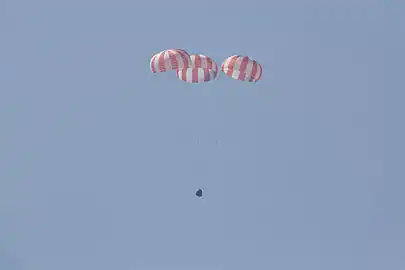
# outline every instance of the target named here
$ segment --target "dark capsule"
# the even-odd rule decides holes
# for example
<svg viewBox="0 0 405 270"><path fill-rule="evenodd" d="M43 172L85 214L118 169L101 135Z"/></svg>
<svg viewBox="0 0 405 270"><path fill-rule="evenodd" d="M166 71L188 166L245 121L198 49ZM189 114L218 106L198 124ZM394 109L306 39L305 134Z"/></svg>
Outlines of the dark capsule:
<svg viewBox="0 0 405 270"><path fill-rule="evenodd" d="M197 197L202 197L202 189L198 189L195 194Z"/></svg>

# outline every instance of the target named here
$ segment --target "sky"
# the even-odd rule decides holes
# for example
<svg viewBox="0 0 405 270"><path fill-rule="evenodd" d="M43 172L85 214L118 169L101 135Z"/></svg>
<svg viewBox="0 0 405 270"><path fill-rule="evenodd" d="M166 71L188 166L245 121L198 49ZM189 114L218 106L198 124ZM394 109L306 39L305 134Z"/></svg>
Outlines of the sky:
<svg viewBox="0 0 405 270"><path fill-rule="evenodd" d="M57 1L2 0L0 9L0 270L89 270L240 270L244 269L313 270L362 270L405 269L404 157L404 120L405 4L400 1L354 0L329 1L313 0L248 1L242 0L171 1L84 0ZM263 78L256 84L234 80L222 74L212 83L189 84L179 80L173 73L151 74L149 67L150 57L167 48L181 48L210 56L220 65L226 57L236 54L248 55L263 66ZM204 198L193 195L198 188L204 188Z"/></svg>

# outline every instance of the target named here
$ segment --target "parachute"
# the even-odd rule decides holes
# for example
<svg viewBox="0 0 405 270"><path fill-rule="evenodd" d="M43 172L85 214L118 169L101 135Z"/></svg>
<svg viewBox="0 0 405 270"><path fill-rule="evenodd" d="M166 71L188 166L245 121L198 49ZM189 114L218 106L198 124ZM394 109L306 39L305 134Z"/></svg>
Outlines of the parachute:
<svg viewBox="0 0 405 270"><path fill-rule="evenodd" d="M250 58L247 56L235 55L229 57L225 59L221 66L221 70L228 76L236 80L246 81L255 83L260 80L262 73L262 67L257 61Z"/></svg>
<svg viewBox="0 0 405 270"><path fill-rule="evenodd" d="M191 66L187 68L177 70L177 77L181 80L190 83L197 83L208 82L216 79L218 75L218 67L216 63L210 57L200 54L192 54L190 56L191 62Z"/></svg>
<svg viewBox="0 0 405 270"><path fill-rule="evenodd" d="M189 54L185 50L179 49L168 49L155 54L151 59L150 64L150 68L153 73L162 72L166 72L170 70L175 70L187 68L191 66L191 59Z"/></svg>
<svg viewBox="0 0 405 270"><path fill-rule="evenodd" d="M216 73L213 71L206 68L188 68L186 69L178 70L177 73L177 77L181 80L190 83L197 83L208 82L214 80L216 77Z"/></svg>
<svg viewBox="0 0 405 270"><path fill-rule="evenodd" d="M166 49L154 55L153 56L150 61L150 69L152 73L165 72L172 70L176 71L177 78L188 83L196 83L209 82L215 80L218 76L218 65L208 56L201 54L190 54L186 51L182 49ZM234 55L225 59L221 66L222 72L232 79L256 83L261 79L262 73L262 66L256 61L247 56L239 55Z"/></svg>

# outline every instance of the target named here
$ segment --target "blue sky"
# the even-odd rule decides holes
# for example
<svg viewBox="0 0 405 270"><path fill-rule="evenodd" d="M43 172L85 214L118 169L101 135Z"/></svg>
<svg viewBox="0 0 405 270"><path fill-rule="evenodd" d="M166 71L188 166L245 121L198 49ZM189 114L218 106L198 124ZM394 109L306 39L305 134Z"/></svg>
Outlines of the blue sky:
<svg viewBox="0 0 405 270"><path fill-rule="evenodd" d="M98 1L92 0L48 1L8 0L0 4L0 214L0 269L11 270L131 269L148 270L299 269L303 270L400 269L404 267L405 234L403 153L404 149L403 106L405 85L403 81L405 5L399 1L314 1L212 1ZM222 76L213 83L194 85L179 81L173 73L151 74L148 63L152 54L167 48L181 48L210 56L219 64L229 55L242 54L257 59L263 66L262 80L256 84L245 83ZM205 188L204 200L193 196L197 188Z"/></svg>

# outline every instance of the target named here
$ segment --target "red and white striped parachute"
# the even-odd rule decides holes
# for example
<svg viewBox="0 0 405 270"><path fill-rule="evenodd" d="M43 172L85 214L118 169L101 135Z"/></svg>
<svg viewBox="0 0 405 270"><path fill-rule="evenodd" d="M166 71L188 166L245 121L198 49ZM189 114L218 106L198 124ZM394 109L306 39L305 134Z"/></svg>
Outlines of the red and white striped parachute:
<svg viewBox="0 0 405 270"><path fill-rule="evenodd" d="M192 54L190 56L192 65L187 68L177 70L177 76L179 79L189 83L198 83L211 81L216 79L218 75L218 67L216 63L210 57L200 54Z"/></svg>
<svg viewBox="0 0 405 270"><path fill-rule="evenodd" d="M221 65L221 70L228 76L234 79L239 80L252 82L256 82L261 79L262 71L262 67L257 61L245 56L237 55L228 57Z"/></svg>
<svg viewBox="0 0 405 270"><path fill-rule="evenodd" d="M153 73L162 72L166 72L170 70L175 70L187 68L191 65L191 61L190 56L185 50L179 49L168 49L155 54L151 59L150 64L150 68Z"/></svg>

